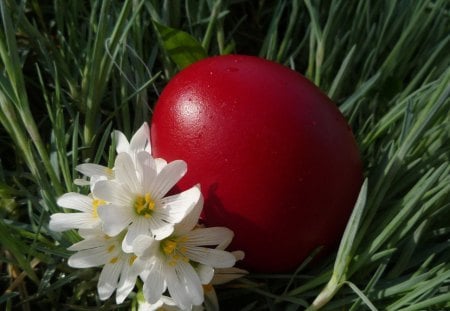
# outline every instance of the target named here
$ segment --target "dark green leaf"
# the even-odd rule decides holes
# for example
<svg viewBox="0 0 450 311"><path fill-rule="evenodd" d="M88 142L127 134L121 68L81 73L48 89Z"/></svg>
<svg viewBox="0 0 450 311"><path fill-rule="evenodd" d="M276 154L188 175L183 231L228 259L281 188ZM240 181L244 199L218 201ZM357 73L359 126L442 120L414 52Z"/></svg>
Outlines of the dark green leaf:
<svg viewBox="0 0 450 311"><path fill-rule="evenodd" d="M153 23L160 36L161 42L164 49L173 62L177 64L181 69L187 67L187 66L208 56L206 52L198 41L186 32L165 26L154 21Z"/></svg>

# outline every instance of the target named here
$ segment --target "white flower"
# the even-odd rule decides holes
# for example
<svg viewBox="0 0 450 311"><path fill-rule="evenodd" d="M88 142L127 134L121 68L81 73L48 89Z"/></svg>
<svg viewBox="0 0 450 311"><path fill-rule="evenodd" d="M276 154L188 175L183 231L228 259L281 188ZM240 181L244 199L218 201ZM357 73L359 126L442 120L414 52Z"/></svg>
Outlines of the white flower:
<svg viewBox="0 0 450 311"><path fill-rule="evenodd" d="M56 213L51 215L49 226L51 230L59 232L74 229L93 229L100 226L100 219L97 212L99 206L106 204L106 202L102 200L94 198L93 197L71 192L63 195L57 200L57 204L62 207L80 211L80 213Z"/></svg>
<svg viewBox="0 0 450 311"><path fill-rule="evenodd" d="M203 310L203 302L208 311L218 309L217 299L212 284L241 276L243 270L232 268L236 261L242 259L243 252L225 252L233 237L233 231L223 227L205 228L199 226L198 221L203 205L203 199L198 185L178 194L166 195L188 171L185 161L179 160L168 163L163 159L153 158L151 153L149 125L145 122L129 141L122 132L114 131L112 136L116 144L117 156L113 168L88 163L77 166L77 170L86 176L84 180L75 180L75 184L91 186L91 192L88 196L77 193L67 193L60 197L57 202L61 207L78 211L74 213L58 213L51 215L49 226L51 230L60 231L79 228L79 234L84 239L67 249L76 252L67 260L70 267L81 268L102 267L97 286L100 299L107 300L116 290L116 302L121 304L134 288L138 275L143 281L142 292L138 293L139 310L144 311L158 310ZM162 296L167 291L171 297Z"/></svg>
<svg viewBox="0 0 450 311"><path fill-rule="evenodd" d="M201 196L200 190L195 187L178 194L164 197L167 193L181 178L187 172L186 163L180 160L169 163L157 172L155 159L145 150L136 154L136 168L131 156L127 153L120 153L117 157L115 163L115 179L99 181L94 185L93 192L95 196L111 203L107 207L103 206L98 209L98 213L103 223L103 229L106 234L114 236L126 229L128 230L123 240L122 249L127 252L133 252L132 244L137 235L150 235L159 240L166 238L173 232L175 224L180 222L199 200Z"/></svg>
<svg viewBox="0 0 450 311"><path fill-rule="evenodd" d="M144 266L140 275L144 283L143 290L144 297L150 304L155 303L159 300L166 289L179 307L185 309L191 306L197 306L202 304L204 300L204 294L202 284L208 284L213 276L214 268L225 268L232 267L236 260L233 254L223 250L209 247L230 243L234 233L229 229L220 227L208 228L195 228L204 201L200 201L183 222L177 225L172 235L160 241L142 235L137 238L133 244L134 252L138 255L137 264ZM201 269L195 270L201 264Z"/></svg>
<svg viewBox="0 0 450 311"><path fill-rule="evenodd" d="M85 239L69 247L68 250L78 251L70 257L68 261L69 266L76 268L87 268L103 266L98 283L98 292L101 300L105 300L109 298L116 289L116 301L118 304L122 303L135 286L137 276L140 272L134 264L136 257L134 254L124 253L121 248L121 245L124 234L121 234L115 237L111 237L98 230L90 230L85 232L81 231L80 233Z"/></svg>

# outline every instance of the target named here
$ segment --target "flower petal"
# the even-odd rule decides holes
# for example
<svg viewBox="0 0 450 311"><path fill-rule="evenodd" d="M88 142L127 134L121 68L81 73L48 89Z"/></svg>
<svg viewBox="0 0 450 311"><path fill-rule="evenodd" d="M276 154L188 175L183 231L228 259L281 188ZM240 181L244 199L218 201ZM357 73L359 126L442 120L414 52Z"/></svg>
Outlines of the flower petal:
<svg viewBox="0 0 450 311"><path fill-rule="evenodd" d="M99 248L97 249L89 249L78 252L69 257L68 262L68 266L76 268L89 268L93 267L100 266L108 262L110 256L104 248Z"/></svg>
<svg viewBox="0 0 450 311"><path fill-rule="evenodd" d="M199 264L196 269L198 275L202 284L209 284L211 281L213 279L215 270L210 266L201 264Z"/></svg>
<svg viewBox="0 0 450 311"><path fill-rule="evenodd" d="M164 159L160 158L156 158L155 160L156 168L157 173L159 174L163 168L167 165L167 161Z"/></svg>
<svg viewBox="0 0 450 311"><path fill-rule="evenodd" d="M209 246L220 245L216 248L220 249L224 249L221 246L229 244L232 239L234 235L233 231L227 228L223 227L213 227L209 228L199 228L192 231L186 234L187 240L185 243L186 245L195 246Z"/></svg>
<svg viewBox="0 0 450 311"><path fill-rule="evenodd" d="M85 179L74 179L74 181L73 181L75 185L80 186L87 186L91 185L91 182L89 180Z"/></svg>
<svg viewBox="0 0 450 311"><path fill-rule="evenodd" d="M142 257L146 259L150 258L154 255L155 251L159 249L160 242L147 235L141 235L137 237L136 237L133 243L133 251L138 257Z"/></svg>
<svg viewBox="0 0 450 311"><path fill-rule="evenodd" d="M92 212L93 208L92 204L93 200L91 197L77 193L71 192L64 194L60 197L58 198L57 203L60 206L65 208L72 209L84 212Z"/></svg>
<svg viewBox="0 0 450 311"><path fill-rule="evenodd" d="M121 304L130 293L133 289L135 285L138 273L133 269L132 264L133 259L131 255L127 256L122 269L119 282L117 286L116 297L116 303Z"/></svg>
<svg viewBox="0 0 450 311"><path fill-rule="evenodd" d="M138 311L156 311L160 310L175 311L180 311L180 307L179 309L176 304L172 298L166 296L162 296L160 300L153 304L148 303L150 302L145 301L143 302L139 301L139 306Z"/></svg>
<svg viewBox="0 0 450 311"><path fill-rule="evenodd" d="M193 187L183 192L172 196L166 197L158 201L160 207L155 212L155 216L156 216L169 223L178 223L185 218L186 215L191 212L196 205L199 201L201 197L201 193L198 187ZM187 218L187 225L191 226L194 221L192 218Z"/></svg>
<svg viewBox="0 0 450 311"><path fill-rule="evenodd" d="M154 182L155 182L157 173L156 168L156 163L152 156L147 152L139 152L136 157L138 171L141 177L142 185L142 189L144 193L151 192Z"/></svg>
<svg viewBox="0 0 450 311"><path fill-rule="evenodd" d="M244 252L239 250L240 251L233 251L231 252L236 259L236 261L241 260L243 260L245 258L245 254Z"/></svg>
<svg viewBox="0 0 450 311"><path fill-rule="evenodd" d="M188 293L185 285L179 278L179 277L173 268L167 268L166 266L165 272L167 287L170 295L174 300L177 305L182 309L186 309L192 305L192 303Z"/></svg>
<svg viewBox="0 0 450 311"><path fill-rule="evenodd" d="M193 305L198 305L202 304L204 300L203 289L199 278L197 274L192 265L188 263L183 261L179 261L175 268L177 274L181 282L184 286L188 295L189 299L189 303Z"/></svg>
<svg viewBox="0 0 450 311"><path fill-rule="evenodd" d="M160 173L158 174L157 179L151 192L151 193L155 199L161 198L181 179L185 174L187 170L187 166L185 162L181 160L176 160L163 167Z"/></svg>
<svg viewBox="0 0 450 311"><path fill-rule="evenodd" d="M142 189L138 179L136 175L136 168L133 161L132 157L127 153L120 153L117 157L115 162L116 176L117 180L130 192L134 195L141 193Z"/></svg>
<svg viewBox="0 0 450 311"><path fill-rule="evenodd" d="M211 284L216 285L224 284L231 281L244 276L248 274L248 271L234 267L232 267L228 268L216 269L216 273L213 278L211 282Z"/></svg>
<svg viewBox="0 0 450 311"><path fill-rule="evenodd" d="M154 260L153 265L149 268L147 278L144 280L143 291L144 296L147 301L152 304L156 303L161 297L167 286L165 280L165 276L163 272L163 264L161 260Z"/></svg>
<svg viewBox="0 0 450 311"><path fill-rule="evenodd" d="M212 248L186 246L186 256L190 259L196 262L213 267L218 268L226 268L234 266L236 259L231 253L223 250L217 249L210 249Z"/></svg>
<svg viewBox="0 0 450 311"><path fill-rule="evenodd" d="M155 259L154 257L150 258L139 257L139 255L134 264L134 265L137 269L137 271L140 271L139 276L141 280L145 280L148 276L149 272L149 270Z"/></svg>
<svg viewBox="0 0 450 311"><path fill-rule="evenodd" d="M132 204L134 200L134 196L125 190L122 185L114 181L106 180L101 180L94 184L93 190L94 197L117 205L128 206Z"/></svg>
<svg viewBox="0 0 450 311"><path fill-rule="evenodd" d="M125 229L133 220L133 211L128 208L111 204L112 205L108 205L100 206L97 211L99 216L103 223L103 229L106 234L110 236L115 236Z"/></svg>
<svg viewBox="0 0 450 311"><path fill-rule="evenodd" d="M145 121L142 125L135 133L132 137L130 142L129 147L130 152L135 153L146 150L145 151L151 154L150 143L150 130L148 125Z"/></svg>
<svg viewBox="0 0 450 311"><path fill-rule="evenodd" d="M84 175L89 177L98 176L105 176L110 178L114 177L111 169L107 167L101 165L90 163L84 163L76 166L76 170L83 174Z"/></svg>
<svg viewBox="0 0 450 311"><path fill-rule="evenodd" d="M101 240L103 244L106 236L107 237L103 231L102 232L101 227L95 227L97 228L89 229L80 229L79 228L78 233L82 238L87 239L96 239L100 241Z"/></svg>
<svg viewBox="0 0 450 311"><path fill-rule="evenodd" d="M156 213L149 219L151 234L153 235L156 240L161 240L168 237L169 236L173 233L174 229L174 228L173 224L172 224L165 222L159 218L156 217Z"/></svg>
<svg viewBox="0 0 450 311"><path fill-rule="evenodd" d="M190 212L185 216L183 220L175 225L175 229L174 231L175 235L184 235L191 231L198 223L199 218L203 208L204 201L203 197L200 192L200 188L198 185L194 187L197 188L200 194L198 201L194 206ZM167 197L162 200L170 199L170 197Z"/></svg>
<svg viewBox="0 0 450 311"><path fill-rule="evenodd" d="M105 176L95 175L91 177L90 178L91 191L91 193L94 186L98 181L105 180L109 180L114 179L114 171L112 168L111 171L110 176Z"/></svg>
<svg viewBox="0 0 450 311"><path fill-rule="evenodd" d="M100 225L99 219L94 218L93 215L85 213L57 213L52 215L51 214L49 225L50 230L60 232L72 229L91 229L96 227Z"/></svg>
<svg viewBox="0 0 450 311"><path fill-rule="evenodd" d="M117 287L119 278L122 268L123 262L119 260L118 262L114 263L109 263L104 266L100 275L98 283L98 290L100 300L105 300L109 298Z"/></svg>
<svg viewBox="0 0 450 311"><path fill-rule="evenodd" d="M136 238L140 235L149 235L150 233L149 229L150 229L149 223L148 220L143 217L136 217L133 222L129 227L127 232L122 242L122 248L124 252L128 253L132 253L133 251L133 243Z"/></svg>
<svg viewBox="0 0 450 311"><path fill-rule="evenodd" d="M78 242L74 244L69 247L68 248L69 251L78 251L103 247L105 246L106 242L105 240L95 236L90 236L90 237Z"/></svg>
<svg viewBox="0 0 450 311"><path fill-rule="evenodd" d="M115 141L116 147L116 152L119 154L125 152L129 152L129 144L128 140L124 134L120 131L116 130L114 130L111 135L113 140Z"/></svg>

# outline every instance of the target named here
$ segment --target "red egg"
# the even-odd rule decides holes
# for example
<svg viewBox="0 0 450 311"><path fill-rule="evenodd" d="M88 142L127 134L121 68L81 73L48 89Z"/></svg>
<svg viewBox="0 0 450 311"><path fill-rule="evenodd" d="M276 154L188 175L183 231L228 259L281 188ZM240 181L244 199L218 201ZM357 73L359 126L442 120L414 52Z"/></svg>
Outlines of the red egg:
<svg viewBox="0 0 450 311"><path fill-rule="evenodd" d="M300 74L282 65L253 56L230 55L207 58L191 65L180 72L165 87L155 107L151 125L151 137L154 156L169 160L182 159L188 163L188 174L179 182L178 187L183 190L199 183L205 199L203 216L206 226L224 226L233 230L235 234L231 249L242 249L246 255L243 264L248 270L262 272L285 272L296 268L318 246L333 247L340 239L358 194L362 181L362 167L357 146L349 126L333 102L314 85Z"/></svg>

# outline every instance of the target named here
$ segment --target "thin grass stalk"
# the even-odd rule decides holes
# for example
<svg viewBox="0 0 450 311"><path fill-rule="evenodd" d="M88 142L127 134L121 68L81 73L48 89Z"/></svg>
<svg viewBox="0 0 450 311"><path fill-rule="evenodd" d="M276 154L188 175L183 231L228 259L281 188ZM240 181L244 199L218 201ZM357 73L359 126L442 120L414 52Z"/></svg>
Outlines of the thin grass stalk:
<svg viewBox="0 0 450 311"><path fill-rule="evenodd" d="M108 27L107 13L110 1L103 2L100 13L99 24L99 28L96 34L93 50L93 58L88 62L83 81L84 96L87 109L83 132L84 142L87 146L91 145L96 132L95 125L100 107L101 99L103 97L110 75L113 65L121 46L124 41L133 22L137 17L145 1L140 1L138 5L129 20L127 20L133 7L133 0L127 0L123 5L113 29L109 38L107 39ZM106 48L111 53L105 53Z"/></svg>
<svg viewBox="0 0 450 311"><path fill-rule="evenodd" d="M25 159L28 167L33 174L44 186L48 185L39 168L41 164L33 157L33 152L29 143L30 139L37 151L40 161L43 165L45 171L50 179L52 186L47 188L48 191L55 192L57 195L63 192L60 182L50 162L49 156L45 147L30 109L22 71L18 54L16 39L12 30L14 29L6 3L2 1L0 6L4 35L0 37L0 56L5 67L8 80L1 80L3 92L7 92L2 97L2 105L3 111L7 111L9 115L13 119L3 118L3 124L10 123L6 127L10 132L20 148ZM21 119L16 119L17 114ZM7 100L6 96L10 97Z"/></svg>
<svg viewBox="0 0 450 311"><path fill-rule="evenodd" d="M209 20L208 26L207 26L205 34L201 43L202 47L207 51L209 50L211 41L213 34L213 30L215 29L217 22L218 16L220 12L222 4L222 0L215 0L213 4L210 15Z"/></svg>

